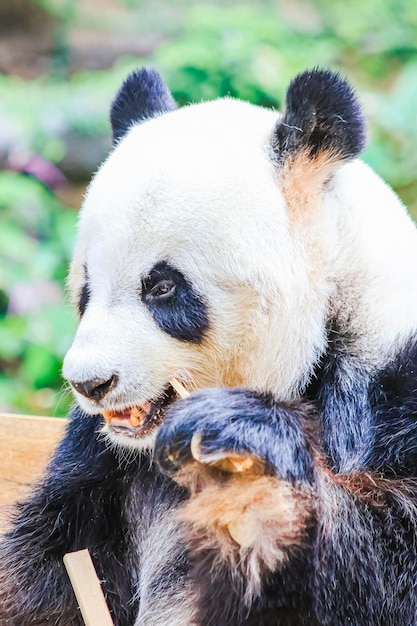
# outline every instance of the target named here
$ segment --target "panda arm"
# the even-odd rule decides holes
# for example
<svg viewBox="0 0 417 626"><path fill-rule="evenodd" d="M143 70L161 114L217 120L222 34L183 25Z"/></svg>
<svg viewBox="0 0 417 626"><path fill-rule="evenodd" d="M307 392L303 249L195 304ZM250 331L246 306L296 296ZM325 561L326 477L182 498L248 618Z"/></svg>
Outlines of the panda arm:
<svg viewBox="0 0 417 626"><path fill-rule="evenodd" d="M417 355L416 340L412 338L382 367L377 372L349 351L349 338L343 333L332 330L329 336L329 349L319 368L306 394L314 403L320 416L322 427L322 443L327 462L333 471L342 474L355 472L360 469L375 470L389 476L415 477L417 462L417 389L416 385Z"/></svg>
<svg viewBox="0 0 417 626"><path fill-rule="evenodd" d="M83 624L62 560L64 553L89 547L100 579L105 579L104 587L109 604L112 609L115 597L120 599L118 612L114 617L116 624L133 622L134 605L131 601L133 594L126 556L128 537L126 523L122 514L122 504L132 476L137 468L134 463L121 470L115 457L98 436L101 417L85 417L76 409L69 424L66 435L59 446L44 478L27 501L20 503L11 528L0 543L0 623L15 625L58 623L62 626Z"/></svg>
<svg viewBox="0 0 417 626"><path fill-rule="evenodd" d="M387 478L364 469L336 475L329 467L320 449L312 407L306 403L284 405L276 403L272 397L237 389L200 391L172 407L170 416L160 431L157 442L157 457L164 472L189 489L191 496L181 515L188 527L196 579L201 583L200 618L204 624L259 624L271 612L276 624L377 624L414 624L417 613L416 599L412 594L417 568L416 542L417 490L413 480ZM398 594L408 600L398 602Z"/></svg>
<svg viewBox="0 0 417 626"><path fill-rule="evenodd" d="M374 415L373 430L374 437L373 444L370 448L366 462L367 466L391 476L416 476L417 458L417 387L416 379L417 365L417 345L415 340L409 342L378 376L374 384L371 401Z"/></svg>

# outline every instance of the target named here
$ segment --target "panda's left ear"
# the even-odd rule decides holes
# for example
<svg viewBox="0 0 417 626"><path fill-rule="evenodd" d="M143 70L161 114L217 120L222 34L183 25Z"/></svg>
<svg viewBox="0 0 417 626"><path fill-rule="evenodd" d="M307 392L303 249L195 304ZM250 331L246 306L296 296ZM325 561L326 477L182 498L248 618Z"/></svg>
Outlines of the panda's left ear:
<svg viewBox="0 0 417 626"><path fill-rule="evenodd" d="M157 71L152 69L143 68L131 73L125 80L117 94L111 106L110 117L113 134L113 144L117 143L130 129L133 125L178 108L170 92Z"/></svg>
<svg viewBox="0 0 417 626"><path fill-rule="evenodd" d="M364 147L366 134L364 118L359 103L351 86L339 74L324 70L307 71L295 77L288 88L284 114L275 127L272 138L272 146L276 160L283 167L287 184L302 184L308 193L308 186L316 187L327 179L340 163L352 159L358 155Z"/></svg>

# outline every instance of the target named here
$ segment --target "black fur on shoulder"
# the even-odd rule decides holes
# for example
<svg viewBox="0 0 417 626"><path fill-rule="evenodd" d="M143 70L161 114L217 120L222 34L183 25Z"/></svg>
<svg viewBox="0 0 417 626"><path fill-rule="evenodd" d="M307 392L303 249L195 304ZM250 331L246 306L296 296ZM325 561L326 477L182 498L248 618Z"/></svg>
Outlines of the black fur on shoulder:
<svg viewBox="0 0 417 626"><path fill-rule="evenodd" d="M364 147L366 134L364 118L359 103L351 86L338 73L316 69L299 74L293 79L287 91L285 113L278 123L273 138L273 148L280 162L303 150L312 159L325 152L333 160L348 160L358 155Z"/></svg>
<svg viewBox="0 0 417 626"><path fill-rule="evenodd" d="M328 322L327 333L328 349L317 366L312 382L306 392L306 396L314 402L321 417L323 445L329 466L336 472L349 472L362 470L372 441L372 424L373 418L369 393L371 383L368 368L358 356L351 354L355 339L350 332L342 327L336 319Z"/></svg>
<svg viewBox="0 0 417 626"><path fill-rule="evenodd" d="M354 340L347 332L341 329L336 321L332 321L328 328L328 338L329 348L316 369L315 376L305 394L315 404L321 417L323 446L329 466L336 472L357 472L365 468L380 471L389 476L413 477L417 463L417 400L416 396L417 340L413 336L382 370L371 375L359 356L352 356L351 345Z"/></svg>
<svg viewBox="0 0 417 626"><path fill-rule="evenodd" d="M117 144L133 125L167 112L174 110L177 106L170 92L157 71L152 69L142 68L131 73L125 80L111 105L110 118L113 134L113 144Z"/></svg>
<svg viewBox="0 0 417 626"><path fill-rule="evenodd" d="M416 396L417 348L417 342L415 337L405 346L376 378L373 385L371 396L371 400L375 417L373 422L374 442L368 451L367 466L371 467L392 476L414 476L417 465L417 400Z"/></svg>

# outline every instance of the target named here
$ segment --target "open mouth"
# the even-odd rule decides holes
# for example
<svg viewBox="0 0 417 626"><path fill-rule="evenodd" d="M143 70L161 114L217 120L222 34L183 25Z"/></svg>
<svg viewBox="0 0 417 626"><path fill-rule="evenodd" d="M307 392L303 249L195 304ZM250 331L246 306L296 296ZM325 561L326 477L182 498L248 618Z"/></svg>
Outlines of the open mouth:
<svg viewBox="0 0 417 626"><path fill-rule="evenodd" d="M146 402L133 407L129 407L125 409L112 411L103 411L103 416L107 423L109 428L113 433L135 438L145 437L161 425L164 419L166 408L173 402L179 398L185 398L190 394L183 385L176 379L171 379L168 385L160 396L155 399Z"/></svg>

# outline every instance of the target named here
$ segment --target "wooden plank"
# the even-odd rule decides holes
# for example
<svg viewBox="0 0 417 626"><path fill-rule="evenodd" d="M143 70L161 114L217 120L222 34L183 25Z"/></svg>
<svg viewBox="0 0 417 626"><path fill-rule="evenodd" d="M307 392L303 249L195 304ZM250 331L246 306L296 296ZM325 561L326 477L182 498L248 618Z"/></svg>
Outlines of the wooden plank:
<svg viewBox="0 0 417 626"><path fill-rule="evenodd" d="M86 626L113 626L113 622L103 594L101 586L89 553L87 549L75 552L66 554L63 559Z"/></svg>
<svg viewBox="0 0 417 626"><path fill-rule="evenodd" d="M6 414L0 414L0 439L1 443L0 466L0 530L4 529L5 506L13 503L28 491L30 485L39 479L57 444L63 436L68 419Z"/></svg>

